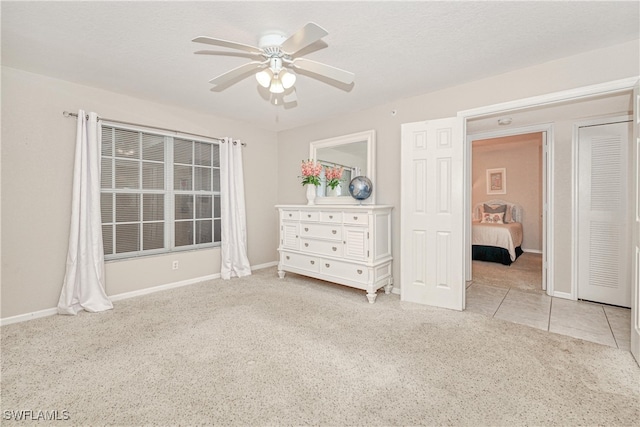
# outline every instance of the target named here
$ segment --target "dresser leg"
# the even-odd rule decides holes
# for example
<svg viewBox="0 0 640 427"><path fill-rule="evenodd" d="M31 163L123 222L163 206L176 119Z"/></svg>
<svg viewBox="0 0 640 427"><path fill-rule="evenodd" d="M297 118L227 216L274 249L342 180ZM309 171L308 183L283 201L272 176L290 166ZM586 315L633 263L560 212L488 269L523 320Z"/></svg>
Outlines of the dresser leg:
<svg viewBox="0 0 640 427"><path fill-rule="evenodd" d="M393 285L390 279L388 284L384 286L385 294L390 294L393 287Z"/></svg>
<svg viewBox="0 0 640 427"><path fill-rule="evenodd" d="M369 293L369 291L366 295L368 300L370 304L373 304L375 302L377 295L378 294L374 291L373 293Z"/></svg>
<svg viewBox="0 0 640 427"><path fill-rule="evenodd" d="M285 271L281 270L278 270L278 275L280 279L283 279L285 276Z"/></svg>

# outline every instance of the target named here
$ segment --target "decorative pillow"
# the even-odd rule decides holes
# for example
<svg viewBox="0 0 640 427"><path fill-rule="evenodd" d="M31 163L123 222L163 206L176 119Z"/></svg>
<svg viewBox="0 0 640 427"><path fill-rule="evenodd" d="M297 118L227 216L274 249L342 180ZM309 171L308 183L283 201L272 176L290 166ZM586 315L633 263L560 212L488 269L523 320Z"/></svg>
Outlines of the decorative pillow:
<svg viewBox="0 0 640 427"><path fill-rule="evenodd" d="M502 224L504 224L504 218L505 212L495 213L484 212L482 218L481 223Z"/></svg>
<svg viewBox="0 0 640 427"><path fill-rule="evenodd" d="M514 222L513 215L513 211L514 205L508 203L504 218L504 223L509 223Z"/></svg>

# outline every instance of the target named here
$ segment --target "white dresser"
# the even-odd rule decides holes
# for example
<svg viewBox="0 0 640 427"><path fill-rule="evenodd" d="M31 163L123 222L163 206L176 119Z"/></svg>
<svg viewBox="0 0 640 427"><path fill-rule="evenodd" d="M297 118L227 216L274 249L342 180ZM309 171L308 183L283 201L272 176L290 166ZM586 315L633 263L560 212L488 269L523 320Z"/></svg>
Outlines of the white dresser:
<svg viewBox="0 0 640 427"><path fill-rule="evenodd" d="M391 291L393 281L392 274L391 229L391 206L355 205L279 205L280 234L278 274L282 279L287 271L349 286L367 291L367 297L370 303L375 303L377 289L384 287L387 294Z"/></svg>

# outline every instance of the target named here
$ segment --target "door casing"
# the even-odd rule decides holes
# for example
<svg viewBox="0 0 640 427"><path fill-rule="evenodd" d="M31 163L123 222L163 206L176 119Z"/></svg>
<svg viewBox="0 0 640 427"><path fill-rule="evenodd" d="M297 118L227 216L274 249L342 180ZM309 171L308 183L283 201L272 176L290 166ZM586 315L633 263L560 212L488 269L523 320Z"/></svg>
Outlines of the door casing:
<svg viewBox="0 0 640 427"><path fill-rule="evenodd" d="M465 181L467 188L465 194L468 204L468 209L464 212L468 217L465 229L465 240L470 243L466 246L465 265L466 281L472 280L471 237L472 208L471 203L471 189L472 143L476 140L504 137L532 133L542 133L546 134L543 146L542 184L543 188L543 221L542 228L543 240L542 244L543 266L543 275L542 288L549 295L553 295L553 253L549 246L553 233L553 203L549 202L553 200L553 165L554 127L553 123L547 123L504 130L485 132L467 135L465 143L467 150L466 165L469 169L468 174L469 182Z"/></svg>

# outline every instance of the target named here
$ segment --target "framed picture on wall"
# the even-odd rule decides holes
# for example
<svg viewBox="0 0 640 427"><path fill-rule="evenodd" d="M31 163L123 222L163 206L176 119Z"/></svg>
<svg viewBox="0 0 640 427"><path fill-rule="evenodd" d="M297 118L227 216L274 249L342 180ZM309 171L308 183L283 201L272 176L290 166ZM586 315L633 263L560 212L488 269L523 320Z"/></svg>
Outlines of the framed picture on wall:
<svg viewBox="0 0 640 427"><path fill-rule="evenodd" d="M486 169L486 177L487 193L488 195L495 194L506 194L506 168L498 168L494 169Z"/></svg>

